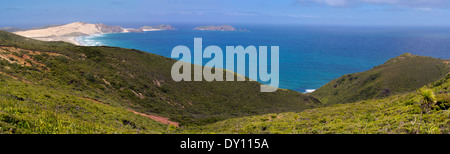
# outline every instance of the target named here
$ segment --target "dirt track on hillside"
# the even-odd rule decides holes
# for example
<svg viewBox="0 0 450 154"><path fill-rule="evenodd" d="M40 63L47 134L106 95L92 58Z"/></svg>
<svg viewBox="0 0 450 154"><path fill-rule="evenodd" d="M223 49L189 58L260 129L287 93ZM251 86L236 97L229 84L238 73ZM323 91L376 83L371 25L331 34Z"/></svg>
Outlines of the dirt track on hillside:
<svg viewBox="0 0 450 154"><path fill-rule="evenodd" d="M127 110L136 114L138 114L144 116L145 116L154 120L160 122L164 124L171 125L175 125L173 126L179 127L179 123L175 122L169 120L169 118L156 115L151 115L142 113L129 109L127 109ZM81 98L92 102L93 102L101 104L108 105L101 102L88 98Z"/></svg>

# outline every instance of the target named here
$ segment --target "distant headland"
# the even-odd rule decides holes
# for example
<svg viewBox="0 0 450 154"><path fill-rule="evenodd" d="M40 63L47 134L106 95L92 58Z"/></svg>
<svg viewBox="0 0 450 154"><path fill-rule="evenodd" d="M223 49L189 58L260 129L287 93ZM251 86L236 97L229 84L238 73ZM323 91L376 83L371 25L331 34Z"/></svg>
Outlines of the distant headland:
<svg viewBox="0 0 450 154"><path fill-rule="evenodd" d="M195 27L194 30L212 31L248 31L245 29L240 29L238 30L234 27L230 25L224 25L218 26L210 25L208 26L203 26Z"/></svg>
<svg viewBox="0 0 450 154"><path fill-rule="evenodd" d="M176 28L175 28L170 25L158 25L156 26L144 26L139 29L142 29L144 31L153 31L168 30L176 30Z"/></svg>
<svg viewBox="0 0 450 154"><path fill-rule="evenodd" d="M60 25L44 26L44 27L29 29L22 29L9 27L5 28L2 28L2 30L6 30L22 36L39 40L46 41L62 41L72 43L77 45L81 45L76 39L76 37L92 35L98 34L115 33L132 33L150 31L172 30L176 30L175 28L169 25L145 26L137 29L131 28L123 28L119 26L113 26L102 24L103 23L94 24L82 22L75 22L70 24Z"/></svg>

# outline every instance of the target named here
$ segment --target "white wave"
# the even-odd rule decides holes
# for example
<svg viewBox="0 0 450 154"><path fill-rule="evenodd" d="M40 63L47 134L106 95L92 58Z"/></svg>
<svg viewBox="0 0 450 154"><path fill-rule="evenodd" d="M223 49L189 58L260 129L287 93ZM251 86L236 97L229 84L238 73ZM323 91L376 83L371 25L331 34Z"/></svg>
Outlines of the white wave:
<svg viewBox="0 0 450 154"><path fill-rule="evenodd" d="M77 37L76 40L76 41L80 43L81 46L100 46L104 45L103 43L94 39L94 38L98 37L101 37L105 34L95 34L93 35Z"/></svg>
<svg viewBox="0 0 450 154"><path fill-rule="evenodd" d="M304 93L311 93L315 91L317 89L306 89Z"/></svg>

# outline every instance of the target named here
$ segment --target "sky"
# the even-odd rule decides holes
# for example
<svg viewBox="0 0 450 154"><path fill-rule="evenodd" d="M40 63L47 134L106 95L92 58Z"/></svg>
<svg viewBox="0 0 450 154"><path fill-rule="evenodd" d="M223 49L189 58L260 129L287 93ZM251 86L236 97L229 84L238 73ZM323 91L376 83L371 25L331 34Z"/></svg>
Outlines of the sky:
<svg viewBox="0 0 450 154"><path fill-rule="evenodd" d="M161 24L185 23L206 24L285 24L308 25L344 25L393 26L450 26L450 0L71 0L0 0L0 27L13 27L28 28L56 24L65 24L80 21L92 23L101 23L125 26L144 23Z"/></svg>

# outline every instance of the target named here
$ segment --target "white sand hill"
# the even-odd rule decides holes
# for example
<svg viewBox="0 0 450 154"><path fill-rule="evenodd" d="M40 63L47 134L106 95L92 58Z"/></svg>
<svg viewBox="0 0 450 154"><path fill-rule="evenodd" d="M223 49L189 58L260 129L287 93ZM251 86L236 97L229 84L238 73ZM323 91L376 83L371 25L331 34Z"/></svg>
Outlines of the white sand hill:
<svg viewBox="0 0 450 154"><path fill-rule="evenodd" d="M124 29L118 26L109 26L102 24L93 24L81 22L77 22L64 25L40 29L21 31L13 32L16 34L26 37L44 41L62 41L69 42L75 44L80 45L75 38L79 36L98 34L109 33L117 33L126 31Z"/></svg>
<svg viewBox="0 0 450 154"><path fill-rule="evenodd" d="M79 41L78 43L76 37L90 35L110 33L128 33L149 31L170 30L174 30L176 29L169 25L145 26L138 29L129 28L127 29L119 26L111 26L103 24L94 24L82 22L76 22L68 24L38 29L19 31L13 33L26 37L44 41L62 41L72 43L78 45L82 45Z"/></svg>

